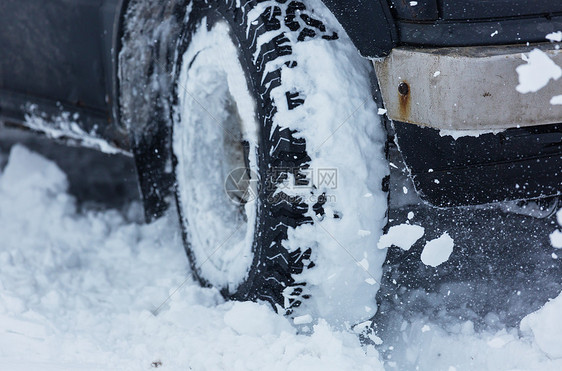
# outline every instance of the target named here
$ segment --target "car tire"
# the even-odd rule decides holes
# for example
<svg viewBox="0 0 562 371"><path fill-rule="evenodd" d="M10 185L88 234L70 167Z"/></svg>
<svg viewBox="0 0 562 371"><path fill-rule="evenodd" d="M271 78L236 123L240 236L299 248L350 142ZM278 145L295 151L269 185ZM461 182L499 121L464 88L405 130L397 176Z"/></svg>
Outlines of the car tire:
<svg viewBox="0 0 562 371"><path fill-rule="evenodd" d="M277 310L303 325L322 317L334 325L355 324L373 317L377 308L375 296L379 287L386 251L377 249L376 244L387 221L387 161L385 155L386 135L373 98L373 66L361 57L339 24L320 1L255 0L241 3L234 1L194 1L185 7L185 14L175 16L181 24L174 53L166 56L172 78L167 104L159 104L169 108L171 138L169 148L176 188L176 200L186 248L194 275L203 285L217 287L226 298L268 302Z"/></svg>

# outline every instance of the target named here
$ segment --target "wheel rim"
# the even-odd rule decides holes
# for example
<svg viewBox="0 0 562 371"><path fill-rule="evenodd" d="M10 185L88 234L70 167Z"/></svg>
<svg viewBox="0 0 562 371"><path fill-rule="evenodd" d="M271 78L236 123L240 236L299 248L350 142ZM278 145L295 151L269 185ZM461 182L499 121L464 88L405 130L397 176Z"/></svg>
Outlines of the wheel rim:
<svg viewBox="0 0 562 371"><path fill-rule="evenodd" d="M178 202L188 250L193 265L200 278L207 283L233 293L246 277L253 260L252 248L257 217L257 136L258 128L255 112L255 103L249 92L236 47L231 39L229 27L223 22L216 23L209 31L204 18L202 24L193 35L190 44L183 57L176 89L177 103L173 128L173 149L177 160L176 171Z"/></svg>

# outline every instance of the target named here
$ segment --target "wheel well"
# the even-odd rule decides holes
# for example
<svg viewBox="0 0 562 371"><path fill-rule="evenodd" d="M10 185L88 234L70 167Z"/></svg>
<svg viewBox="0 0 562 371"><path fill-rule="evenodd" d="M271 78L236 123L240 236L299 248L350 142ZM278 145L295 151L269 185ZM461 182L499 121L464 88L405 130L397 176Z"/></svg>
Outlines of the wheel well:
<svg viewBox="0 0 562 371"><path fill-rule="evenodd" d="M384 0L355 0L352 5L348 2L337 0L322 0L342 26L362 56L369 58L380 58L389 54L392 48L396 45L397 35L395 23L390 11L389 3Z"/></svg>

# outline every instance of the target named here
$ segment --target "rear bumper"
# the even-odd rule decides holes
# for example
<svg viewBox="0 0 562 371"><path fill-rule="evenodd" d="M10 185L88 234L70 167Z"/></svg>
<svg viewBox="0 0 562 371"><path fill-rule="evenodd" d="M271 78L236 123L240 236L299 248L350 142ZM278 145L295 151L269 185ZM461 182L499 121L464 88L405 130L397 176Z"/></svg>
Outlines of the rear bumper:
<svg viewBox="0 0 562 371"><path fill-rule="evenodd" d="M544 43L528 46L514 45L435 48L421 48L403 47L395 48L387 58L374 62L378 80L389 118L393 120L421 125L441 130L498 131L510 128L543 125L562 122L562 105L553 105L549 102L553 96L562 95L562 80L551 81L544 87L536 92L522 94L515 89L519 83L516 67L526 64L521 56L537 48L545 52L551 60L562 67L562 50L557 50L557 43Z"/></svg>

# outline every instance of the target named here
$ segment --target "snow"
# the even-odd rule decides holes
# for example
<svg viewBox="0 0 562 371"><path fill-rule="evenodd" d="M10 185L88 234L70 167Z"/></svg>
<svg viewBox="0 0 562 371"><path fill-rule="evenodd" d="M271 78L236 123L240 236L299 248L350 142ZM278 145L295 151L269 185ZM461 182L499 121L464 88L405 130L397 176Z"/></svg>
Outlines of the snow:
<svg viewBox="0 0 562 371"><path fill-rule="evenodd" d="M552 42L558 42L562 41L562 31L558 31L556 32L552 32L546 35L545 38Z"/></svg>
<svg viewBox="0 0 562 371"><path fill-rule="evenodd" d="M10 370L148 370L160 363L163 370L198 370L229 369L234 370L337 369L382 370L378 354L374 348L361 346L356 335L350 331L335 331L323 319L311 325L312 334L301 336L285 317L275 314L269 305L249 302L225 302L216 290L201 287L191 279L174 211L150 225L140 225L115 210L93 211L78 211L75 201L67 192L68 182L64 173L52 162L18 145L13 147L7 164L0 176L0 265L0 368Z"/></svg>
<svg viewBox="0 0 562 371"><path fill-rule="evenodd" d="M31 104L26 106L25 121L25 126L33 130L43 133L47 136L54 139L65 138L65 140L78 142L82 146L96 149L105 153L112 154L121 153L119 154L131 155L122 149L116 147L100 137L94 129L87 133L79 124L80 118L78 113L71 114L70 112L64 111L54 117L50 117L46 114L39 111L37 105Z"/></svg>
<svg viewBox="0 0 562 371"><path fill-rule="evenodd" d="M441 137L450 136L455 140L462 137L478 137L485 134L497 134L505 130L452 130L442 129L438 132Z"/></svg>
<svg viewBox="0 0 562 371"><path fill-rule="evenodd" d="M520 328L522 332L532 337L539 348L551 358L562 358L562 343L561 339L562 329L562 294L556 298L548 302L539 310L525 317L521 322Z"/></svg>
<svg viewBox="0 0 562 371"><path fill-rule="evenodd" d="M562 365L562 359L557 357L552 359L539 348L536 340L528 335L520 336L517 329L511 329L475 331L472 321L460 321L454 324L440 325L430 322L425 319L417 319L405 324L401 334L402 342L397 342L392 353L392 360L397 363L393 368L390 362L386 362L387 370L504 370L559 370ZM556 338L560 345L560 332ZM431 331L423 331L426 325ZM553 330L550 334L556 336Z"/></svg>
<svg viewBox="0 0 562 371"><path fill-rule="evenodd" d="M562 248L562 231L558 230L555 230L555 231L551 233L549 237L551 243L554 248L558 248L558 249Z"/></svg>
<svg viewBox="0 0 562 371"><path fill-rule="evenodd" d="M558 96L553 96L550 101L550 104L553 105L562 105L562 95L556 95Z"/></svg>
<svg viewBox="0 0 562 371"><path fill-rule="evenodd" d="M425 230L423 227L417 225L401 224L389 228L388 232L380 238L377 245L378 249L384 249L392 246L396 246L407 252L424 234Z"/></svg>
<svg viewBox="0 0 562 371"><path fill-rule="evenodd" d="M238 61L238 52L229 35L229 28L225 22L218 22L211 30L201 26L192 37L190 45L182 59L190 62L182 64L178 80L178 100L173 126L173 148L177 159L176 174L179 198L183 212L184 224L191 248L202 277L215 287L227 288L232 294L246 277L253 260L252 245L255 231L257 201L252 199L244 205L244 216L240 212L240 208L230 200L224 189L225 181L233 170L245 168L243 157L235 148L241 137L248 143L250 174L257 174L257 143L258 127L255 117L255 104L249 92L242 68ZM232 106L236 106L238 118L233 119ZM254 186L257 179L249 179ZM214 253L219 248L221 253Z"/></svg>
<svg viewBox="0 0 562 371"><path fill-rule="evenodd" d="M421 311L408 320L399 319L399 333L384 335L367 335L378 347L361 346L357 336L370 327L370 320L350 330L335 330L322 319L315 323L306 313L295 319L296 325L309 327L311 331L305 335L294 328L289 320L276 314L265 303L225 302L216 290L201 287L191 279L174 211L150 225L137 225L127 213L109 209L98 211L86 209L78 211L75 201L67 192L68 182L64 173L52 162L20 146L14 146L0 178L0 265L0 365L6 370L134 370L151 369L153 363L165 370L264 369L380 370L384 369L531 370L556 370L562 367L560 351L562 299L558 297L524 319L519 328L475 329L474 322L453 318L453 313L430 317ZM392 351L392 356L378 353L385 347ZM458 293L459 289L451 288L451 295Z"/></svg>
<svg viewBox="0 0 562 371"><path fill-rule="evenodd" d="M522 54L522 59L527 63L519 66L515 69L518 74L519 84L515 89L520 93L525 94L531 92L535 92L546 86L550 80L558 80L562 75L562 69L551 60L546 53L539 49L533 49L528 55Z"/></svg>
<svg viewBox="0 0 562 371"><path fill-rule="evenodd" d="M327 34L337 32L339 39L329 41L319 37L296 43L298 32L292 32L282 26L292 43L292 54L267 62L263 71L281 70L281 86L271 89L271 96L275 102L286 102L286 91L296 91L306 98L304 104L291 109L285 104L279 104L273 118L273 126L288 127L306 140L311 169L337 169L337 188L318 182L319 177L312 177L314 188L303 187L283 190L287 194L300 197L307 202L310 216L315 224L304 224L288 230L288 238L282 245L291 252L305 246L313 246L311 260L315 263L315 267L293 277L298 282L307 281L305 292L313 297L297 309L295 315L309 314L326 319L331 324L337 323L344 327L347 320L351 325L370 319L377 310L375 297L382 274L381 268L386 256L386 250L373 249L380 237L386 222L387 196L380 186L383 177L389 173L388 164L384 152L386 137L376 103L372 100L372 88L369 77L372 70L371 62L361 57L336 19L319 0L307 1L306 8L314 10L314 17L326 24ZM323 206L325 216L320 220L312 209L314 203L324 192L328 201ZM260 18L270 2L263 2L247 13L250 20ZM256 44L261 45L279 34L276 30L259 36ZM285 63L294 59L298 61L298 68L289 68ZM356 263L364 259L368 262L368 270L363 269ZM290 2L275 5L285 11ZM375 285L370 284L370 278L375 279ZM370 194L367 198L356 196ZM368 235L359 231L371 231Z"/></svg>
<svg viewBox="0 0 562 371"><path fill-rule="evenodd" d="M379 348L360 345L357 334L347 329L335 329L324 319L313 320L311 315L303 312L291 321L276 314L265 303L225 302L216 289L202 288L191 279L174 210L152 224L140 225L132 215L139 208L132 205L129 211L79 209L69 193L67 177L54 163L20 146L14 146L0 179L0 368L12 370L78 370L149 369L156 366L171 370L258 369L378 370L385 369L454 370L557 370L562 369L562 300L559 296L522 320L519 328L477 329L472 321L444 313L432 317L421 312L401 321L399 337L368 335ZM304 228L294 232L303 241L329 241L319 259L347 262L347 269L309 276L320 281L351 272L349 287L354 287L359 282L377 286L378 282L360 269L377 269L385 255L358 247L365 239L383 249L395 245L407 251L425 234L424 227L407 224L391 227L385 236L377 232L383 217L373 217L351 223L322 222L329 233L340 232L343 237L337 241ZM319 151L312 156L314 166L322 166L323 157L329 149L346 165L352 159L369 160L379 153L363 152L355 144L365 146L381 139L376 131L361 126L359 136L346 141L350 125L344 125L349 115L354 115L351 122L377 122L365 112L376 112L370 102L363 101L364 85L351 88L352 107L360 107L354 113L337 106L330 113L306 112L303 117L321 118L334 112L338 113L319 132L310 131L303 134ZM337 193L338 199L347 206L342 214L361 213L382 205L384 196L368 187L358 186L354 194ZM422 254L423 263L435 266L447 260L453 251L454 241L446 234L426 244ZM364 311L369 319L376 310L376 303L357 294L374 293L363 284L358 291L348 290L349 310ZM380 166L378 162L368 169L361 165L351 170L341 165L343 181L360 184L373 182L366 174ZM327 52L312 43L311 51L322 64L326 56L349 50L340 45ZM531 91L538 86L528 69L521 69L520 89ZM356 78L364 66L353 59L354 70L348 73L334 70L335 78ZM556 79L556 68L540 72L540 81ZM319 94L315 97L327 108L326 102L340 102L332 96ZM296 127L304 123L282 111L280 115ZM355 327L361 334L371 326L370 320ZM385 345L393 355L378 354ZM530 55L526 67L538 65ZM561 209L557 214L558 223L562 226ZM351 249L352 257L338 244ZM300 333L293 325L306 326ZM327 214L343 211L327 208ZM379 278L381 271L369 272ZM330 136L334 130L340 130L337 136ZM354 200L361 194L370 196Z"/></svg>
<svg viewBox="0 0 562 371"><path fill-rule="evenodd" d="M453 251L454 243L453 239L446 233L444 233L438 238L427 242L423 250L421 255L421 259L423 263L430 266L435 267L443 263L448 260Z"/></svg>
<svg viewBox="0 0 562 371"><path fill-rule="evenodd" d="M551 245L555 248L559 249L562 248L562 229L558 229L554 231L549 235ZM556 215L557 221L557 222L561 228L562 226L562 208L557 211Z"/></svg>

